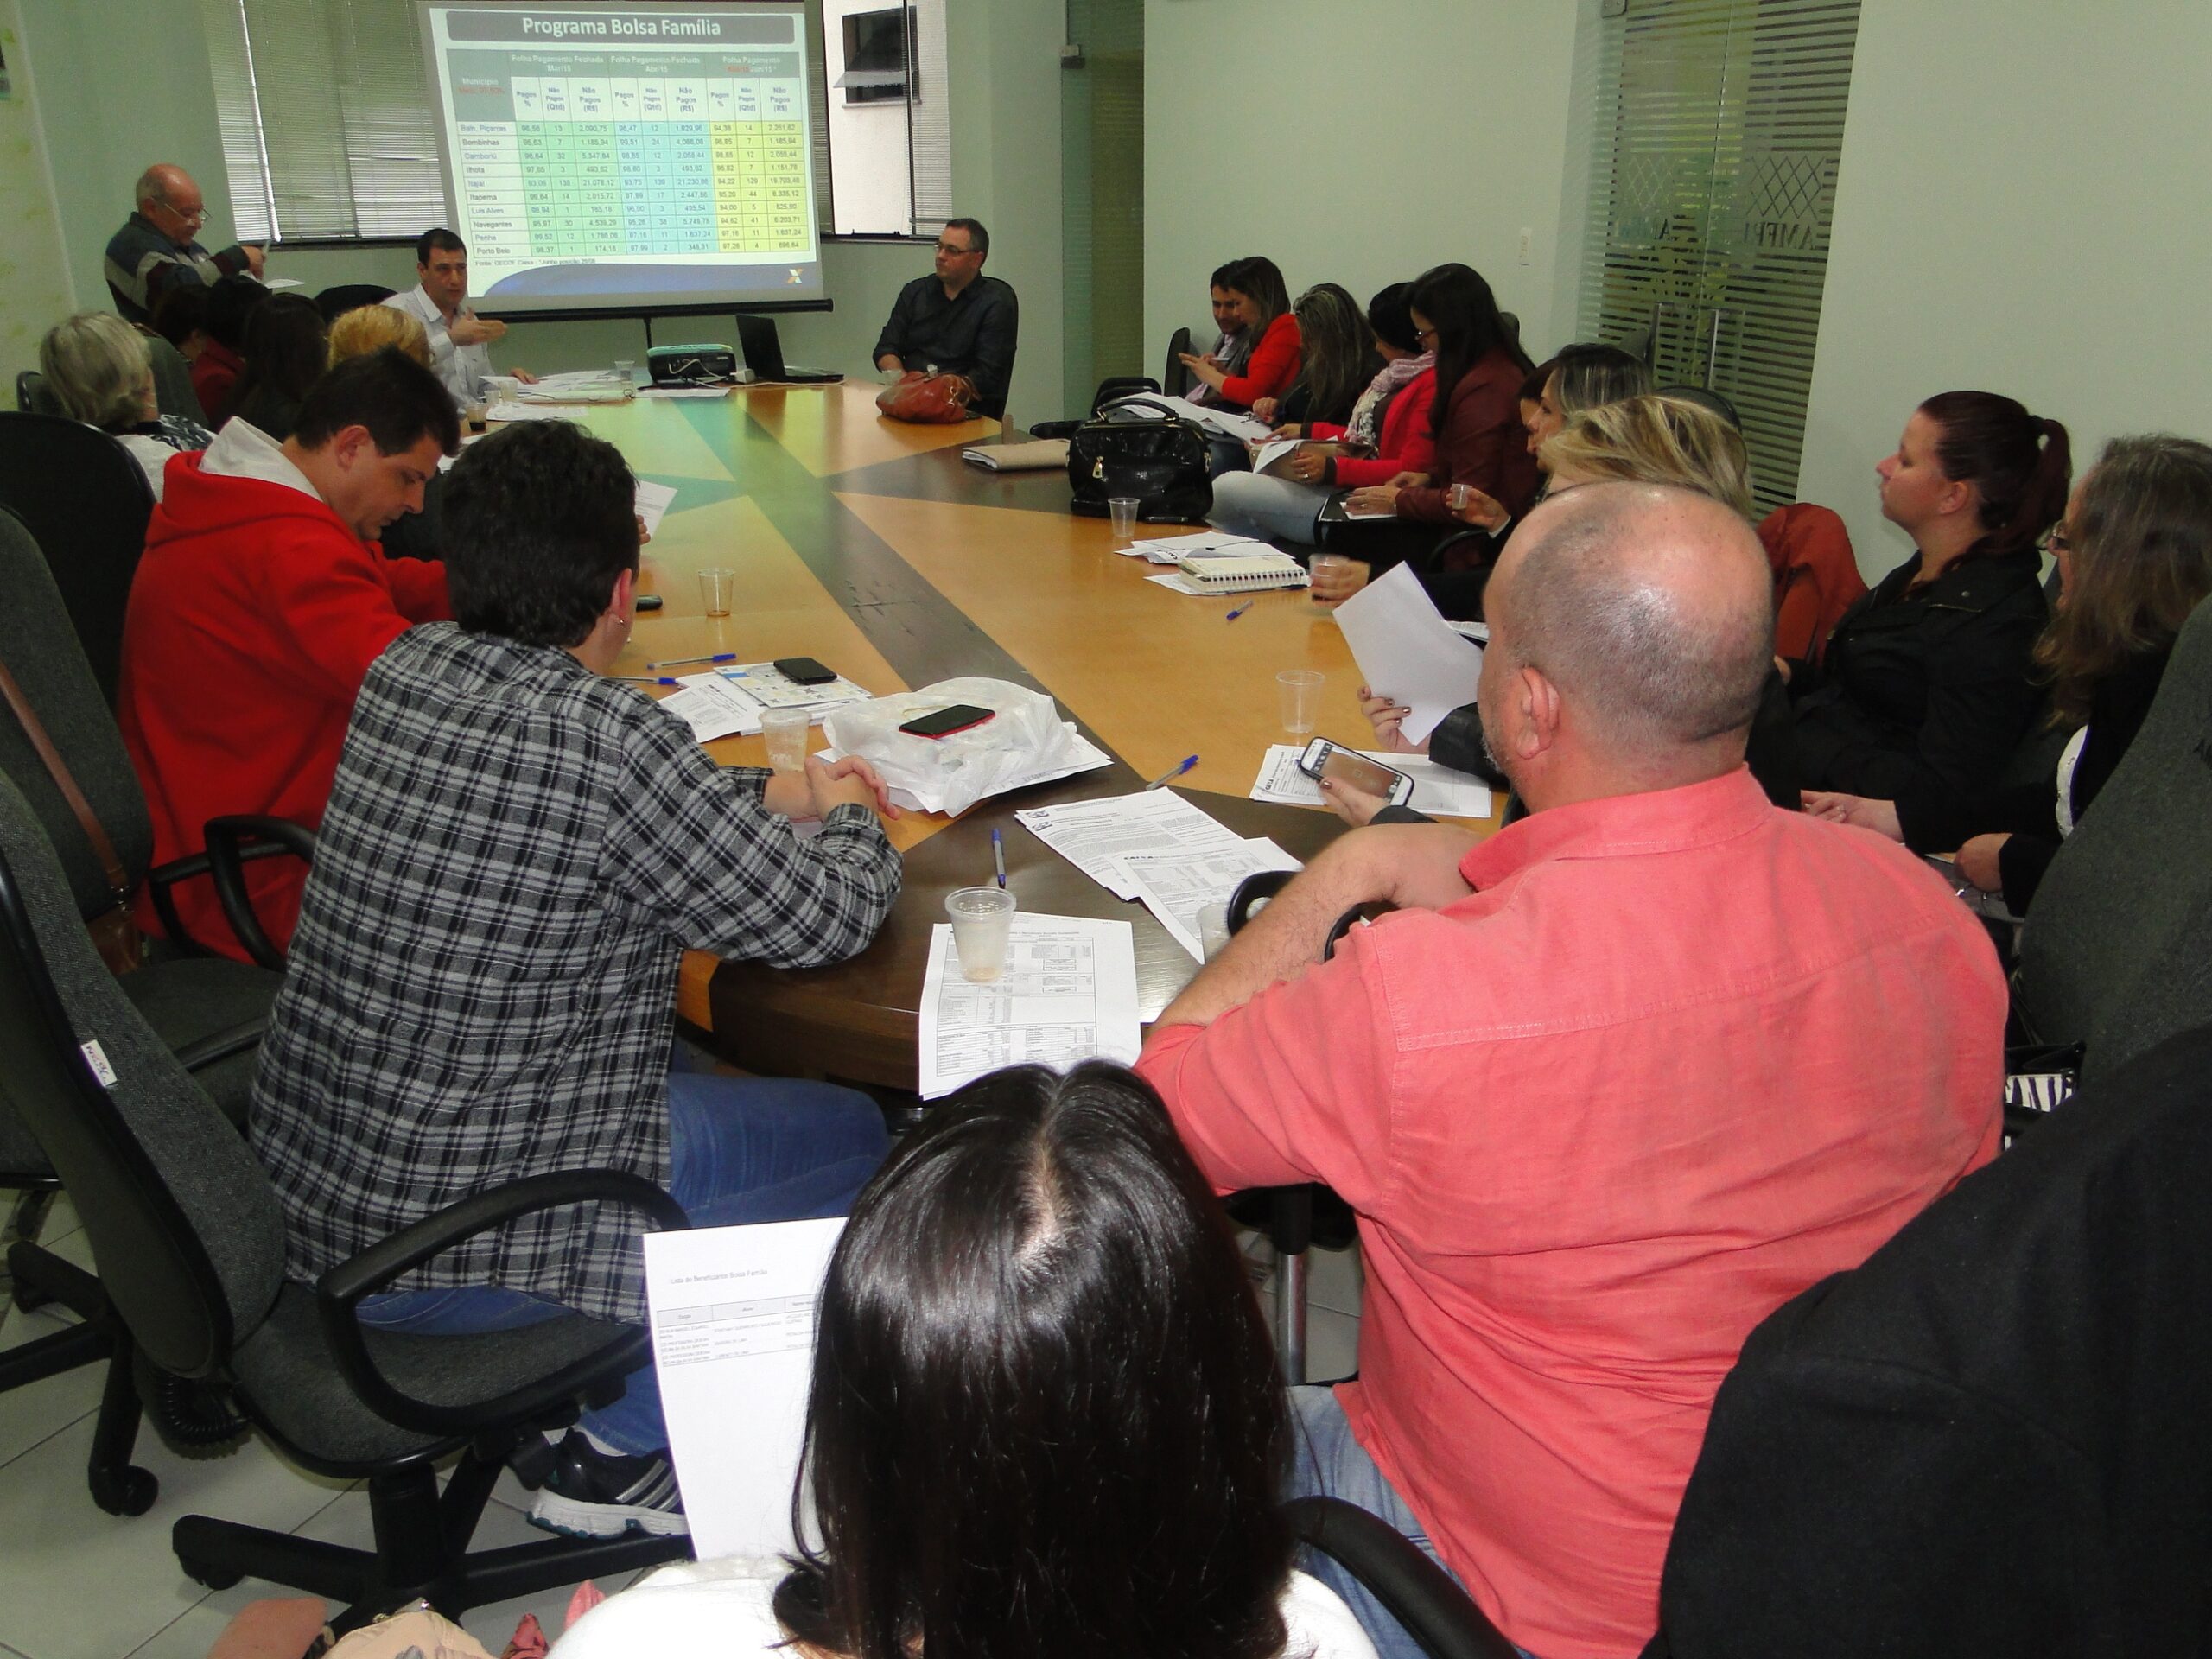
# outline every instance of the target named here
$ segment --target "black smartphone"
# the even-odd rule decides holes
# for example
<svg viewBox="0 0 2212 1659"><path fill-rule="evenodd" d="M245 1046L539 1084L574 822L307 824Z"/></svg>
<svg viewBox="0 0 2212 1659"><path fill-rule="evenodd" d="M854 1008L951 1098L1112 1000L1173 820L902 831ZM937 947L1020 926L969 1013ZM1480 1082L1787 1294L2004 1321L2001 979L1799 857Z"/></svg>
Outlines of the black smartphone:
<svg viewBox="0 0 2212 1659"><path fill-rule="evenodd" d="M650 612L661 610L664 603L663 596L657 594L642 594L635 596L634 607L637 612Z"/></svg>
<svg viewBox="0 0 2212 1659"><path fill-rule="evenodd" d="M915 718L901 724L899 730L923 737L938 738L976 727L995 718L995 710L972 705L954 705Z"/></svg>
<svg viewBox="0 0 2212 1659"><path fill-rule="evenodd" d="M811 657L792 657L775 659L772 665L780 674L795 683L808 685L829 683L836 677L835 672Z"/></svg>
<svg viewBox="0 0 2212 1659"><path fill-rule="evenodd" d="M1389 805L1402 804L1411 798L1415 781L1407 774L1324 739L1313 740L1297 762L1299 770L1315 779L1332 778L1368 794L1382 796Z"/></svg>

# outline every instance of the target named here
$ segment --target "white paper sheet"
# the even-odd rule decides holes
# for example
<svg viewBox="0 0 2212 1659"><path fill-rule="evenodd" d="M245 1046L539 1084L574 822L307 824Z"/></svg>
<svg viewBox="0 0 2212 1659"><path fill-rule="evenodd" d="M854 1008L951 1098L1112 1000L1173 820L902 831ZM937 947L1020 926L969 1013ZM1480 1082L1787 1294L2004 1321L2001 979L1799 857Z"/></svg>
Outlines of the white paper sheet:
<svg viewBox="0 0 2212 1659"><path fill-rule="evenodd" d="M273 291L277 291L304 287L304 279L283 276L264 276L259 279L264 287Z"/></svg>
<svg viewBox="0 0 2212 1659"><path fill-rule="evenodd" d="M819 1299L843 1219L833 1218L652 1233L644 1236L647 1294L659 1391L696 1557L702 1560L730 1556L771 1557L793 1548L790 1498L799 1465Z"/></svg>
<svg viewBox="0 0 2212 1659"><path fill-rule="evenodd" d="M1277 439L1256 443L1251 454L1250 470L1255 474L1266 474L1270 467L1295 453L1301 446L1301 441L1295 439Z"/></svg>
<svg viewBox="0 0 2212 1659"><path fill-rule="evenodd" d="M1162 789L1017 811L1017 820L1071 862L1125 901L1138 897L1122 871L1120 861L1132 853L1159 853L1185 855L1243 846L1243 839L1174 791Z"/></svg>
<svg viewBox="0 0 2212 1659"><path fill-rule="evenodd" d="M1414 791L1407 804L1421 812L1444 817L1487 818L1493 810L1492 791L1476 779L1443 766L1426 756L1365 750L1360 753L1414 779ZM1296 761L1304 751L1301 746L1277 745L1268 747L1249 795L1252 799L1292 804L1326 806L1316 781L1298 770Z"/></svg>
<svg viewBox="0 0 2212 1659"><path fill-rule="evenodd" d="M1141 393L1146 410L1165 404L1178 415L1226 436L1250 441L1268 438L1273 429L1263 423L1210 406L1194 404L1185 398L1154 393Z"/></svg>
<svg viewBox="0 0 2212 1659"><path fill-rule="evenodd" d="M677 492L674 487L651 482L641 479L636 481L636 512L645 523L646 533L649 537L658 533L658 527L666 512L676 498Z"/></svg>
<svg viewBox="0 0 2212 1659"><path fill-rule="evenodd" d="M1182 559L1240 555L1254 551L1274 551L1269 543L1225 532L1209 531L1186 535L1141 541L1117 551L1124 556L1140 557L1154 564L1173 565Z"/></svg>
<svg viewBox="0 0 2212 1659"><path fill-rule="evenodd" d="M1426 740L1448 713L1474 701L1481 668L1483 648L1460 635L1446 622L1409 565L1402 563L1338 605L1333 613L1368 687L1412 709L1402 728L1406 740L1415 744Z"/></svg>
<svg viewBox="0 0 2212 1659"><path fill-rule="evenodd" d="M760 706L714 673L678 676L679 688L661 699L661 706L687 721L696 740L703 743L729 735L759 734Z"/></svg>
<svg viewBox="0 0 2212 1659"><path fill-rule="evenodd" d="M1126 879L1144 904L1195 960L1205 961L1198 913L1209 904L1225 903L1246 876L1262 870L1301 870L1302 864L1266 837L1244 841L1238 848L1212 849L1195 855L1130 854L1120 861Z"/></svg>
<svg viewBox="0 0 2212 1659"><path fill-rule="evenodd" d="M1375 519L1386 519L1396 517L1395 508L1355 508L1347 499L1339 507L1344 519L1354 522Z"/></svg>
<svg viewBox="0 0 2212 1659"><path fill-rule="evenodd" d="M1128 921L1017 913L1011 925L1005 971L995 982L971 982L962 976L949 922L934 924L919 1019L919 1092L925 1100L941 1097L973 1078L1010 1065L1037 1062L1061 1070L1092 1057L1133 1064L1141 1048L1133 931Z"/></svg>
<svg viewBox="0 0 2212 1659"><path fill-rule="evenodd" d="M874 694L843 677L807 686L789 679L775 669L772 663L741 664L715 671L721 678L732 683L733 688L761 707L802 707L827 709L841 704L870 700Z"/></svg>
<svg viewBox="0 0 2212 1659"><path fill-rule="evenodd" d="M509 422L528 420L582 420L581 406L564 406L537 403L501 400L490 404L486 410L486 419L490 422Z"/></svg>

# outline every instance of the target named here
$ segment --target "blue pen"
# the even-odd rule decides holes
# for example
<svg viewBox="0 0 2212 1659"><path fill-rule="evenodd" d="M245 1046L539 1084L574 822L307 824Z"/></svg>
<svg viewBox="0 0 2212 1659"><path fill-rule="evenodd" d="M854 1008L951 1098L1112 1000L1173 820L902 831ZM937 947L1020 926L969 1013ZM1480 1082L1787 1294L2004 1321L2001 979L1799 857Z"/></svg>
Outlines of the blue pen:
<svg viewBox="0 0 2212 1659"><path fill-rule="evenodd" d="M675 687L680 685L680 680L672 677L661 677L619 675L608 677L625 683Z"/></svg>
<svg viewBox="0 0 2212 1659"><path fill-rule="evenodd" d="M997 886L1003 890L1007 886L1007 873L1004 861L1002 835L999 829L994 828L991 833L992 845Z"/></svg>
<svg viewBox="0 0 2212 1659"><path fill-rule="evenodd" d="M646 663L645 666L650 669L657 669L701 663L712 664L736 661L738 653L734 652Z"/></svg>
<svg viewBox="0 0 2212 1659"><path fill-rule="evenodd" d="M1249 609L1255 600L1247 600L1244 603L1227 613L1224 620L1232 622Z"/></svg>
<svg viewBox="0 0 2212 1659"><path fill-rule="evenodd" d="M1192 754L1144 786L1147 791L1158 789L1185 773L1195 766L1199 756Z"/></svg>

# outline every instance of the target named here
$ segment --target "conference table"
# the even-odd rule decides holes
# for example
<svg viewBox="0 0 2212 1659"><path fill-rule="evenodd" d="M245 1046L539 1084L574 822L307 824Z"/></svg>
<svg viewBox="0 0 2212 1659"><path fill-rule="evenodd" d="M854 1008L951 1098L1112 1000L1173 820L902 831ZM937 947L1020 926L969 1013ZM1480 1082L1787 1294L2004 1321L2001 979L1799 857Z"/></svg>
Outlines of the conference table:
<svg viewBox="0 0 2212 1659"><path fill-rule="evenodd" d="M1318 733L1351 744L1370 741L1355 696L1360 677L1339 629L1300 589L1198 598L1145 582L1154 567L1116 552L1108 522L1071 515L1065 472L996 474L961 460L962 448L999 440L995 422L914 427L882 419L870 384L742 387L726 397L638 401L566 410L622 449L640 478L675 488L676 496L644 555L640 590L663 596L660 612L642 613L619 672L644 674L647 662L732 652L741 663L807 654L880 696L959 676L989 676L1048 693L1114 765L982 801L959 817L910 813L886 826L905 858L904 891L870 948L843 963L807 970L773 969L690 954L681 975L678 1013L732 1063L764 1074L825 1077L900 1091L916 1087L919 1009L927 950L947 893L993 880L992 830L1002 832L1008 881L1024 913L1127 918L1133 925L1141 1000L1156 1005L1194 974L1198 964L1142 905L1122 902L1019 825L1016 809L1131 792L1195 753L1198 763L1173 786L1240 836L1266 836L1305 860L1344 830L1329 811L1248 799L1268 746L1284 741L1274 675L1286 668L1316 669L1325 676ZM730 614L706 616L696 573L713 565L737 572ZM721 764L766 765L762 739L733 736L706 746ZM1143 526L1140 537L1185 534L1185 527ZM1243 597L1255 601L1232 623L1225 614Z"/></svg>

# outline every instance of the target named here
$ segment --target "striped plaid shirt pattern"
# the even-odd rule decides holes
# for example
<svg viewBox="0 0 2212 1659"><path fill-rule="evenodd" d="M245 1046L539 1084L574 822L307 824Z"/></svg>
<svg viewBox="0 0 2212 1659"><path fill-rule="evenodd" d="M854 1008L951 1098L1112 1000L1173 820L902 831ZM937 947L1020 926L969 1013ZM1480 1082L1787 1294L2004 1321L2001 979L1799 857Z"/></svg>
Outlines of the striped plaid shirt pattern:
<svg viewBox="0 0 2212 1659"><path fill-rule="evenodd" d="M665 1185L671 1173L665 1089L679 963L685 948L791 968L836 963L867 946L899 894L900 862L871 811L842 805L808 842L763 806L764 770L715 766L683 723L632 688L598 677L568 653L434 624L404 633L372 665L357 701L255 1084L251 1132L284 1202L290 1275L307 1281L442 1205L524 1174L588 1167L624 1168ZM634 1215L594 1204L530 1217L459 1247L400 1281L399 1289L497 1284L533 1291L589 1313L632 1319L642 1315L642 1268Z"/></svg>

